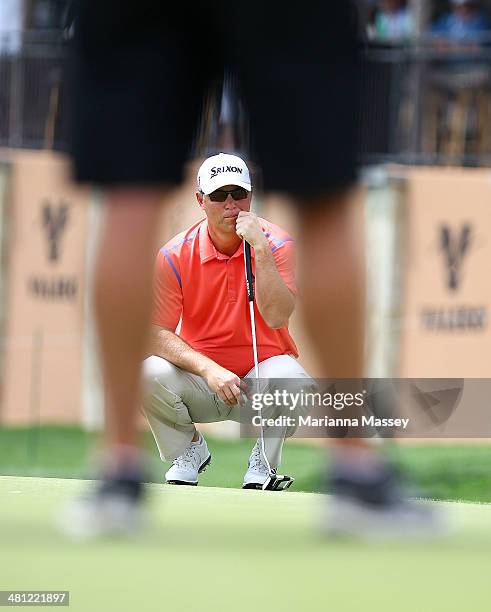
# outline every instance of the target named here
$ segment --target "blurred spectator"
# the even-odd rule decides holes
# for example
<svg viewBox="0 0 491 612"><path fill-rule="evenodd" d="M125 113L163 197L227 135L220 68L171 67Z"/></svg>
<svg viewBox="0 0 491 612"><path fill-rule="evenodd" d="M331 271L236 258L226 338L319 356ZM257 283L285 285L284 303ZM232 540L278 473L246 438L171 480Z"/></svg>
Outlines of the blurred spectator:
<svg viewBox="0 0 491 612"><path fill-rule="evenodd" d="M451 11L442 16L432 25L431 32L439 37L456 42L461 42L478 43L483 41L489 33L491 29L491 21L488 14L483 11L478 1L474 0L451 0Z"/></svg>
<svg viewBox="0 0 491 612"><path fill-rule="evenodd" d="M371 37L383 42L398 42L406 40L411 37L413 30L413 23L411 14L406 5L406 0L380 0L375 11L371 33Z"/></svg>

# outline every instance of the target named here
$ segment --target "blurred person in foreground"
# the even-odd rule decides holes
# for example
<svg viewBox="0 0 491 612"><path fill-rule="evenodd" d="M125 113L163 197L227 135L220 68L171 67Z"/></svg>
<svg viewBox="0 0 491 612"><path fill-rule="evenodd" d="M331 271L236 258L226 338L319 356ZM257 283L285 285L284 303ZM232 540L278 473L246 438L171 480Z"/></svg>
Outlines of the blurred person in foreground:
<svg viewBox="0 0 491 612"><path fill-rule="evenodd" d="M360 66L355 4L349 0L304 2L300 8L277 1L195 3L191 16L187 4L126 0L79 0L75 30L73 80L75 177L79 182L96 184L105 190L106 222L97 261L94 295L95 317L99 335L106 397L107 454L102 483L87 508L99 532L129 529L141 506L143 476L137 444L136 417L138 410L140 373L151 316L152 276L159 206L167 201L171 188L180 183L207 85L227 69L237 75L252 128L253 157L263 170L265 190L289 194L298 204L305 322L322 363L324 377L359 379L363 376L364 302L364 246L356 212L360 199L356 197L356 148ZM330 488L338 505L329 502L333 512L327 527L343 533L427 527L427 517L400 493L391 468L373 447L359 439L334 443Z"/></svg>
<svg viewBox="0 0 491 612"><path fill-rule="evenodd" d="M145 360L143 370L143 409L152 431L162 459L173 461L165 476L167 483L196 486L199 475L212 460L205 438L196 428L195 423L229 420L250 423L254 414L242 385L255 377L251 330L248 313L244 306L247 302L246 285L244 281L244 239L250 244L255 284L256 326L259 378L263 381L257 392L270 393L288 388L289 393L314 392L314 383L296 359L298 351L288 329L288 321L294 309L297 291L295 281L293 240L284 230L251 212L252 186L248 167L239 156L220 153L205 160L198 171L196 200L206 217L169 240L158 252L155 271L154 313L152 318L151 355ZM268 462L264 458L260 439L253 447L243 481L243 488L259 490L269 477L268 463L275 471L280 464L284 439L295 433L292 409L292 426L264 427L264 449ZM281 408L275 406L265 418L276 418Z"/></svg>

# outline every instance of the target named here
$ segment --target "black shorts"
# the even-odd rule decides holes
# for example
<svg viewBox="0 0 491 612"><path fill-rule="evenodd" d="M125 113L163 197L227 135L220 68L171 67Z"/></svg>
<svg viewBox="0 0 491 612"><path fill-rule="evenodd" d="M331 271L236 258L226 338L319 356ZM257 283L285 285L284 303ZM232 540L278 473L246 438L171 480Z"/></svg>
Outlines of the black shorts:
<svg viewBox="0 0 491 612"><path fill-rule="evenodd" d="M289 3L276 0L236 2L231 0L186 3L157 0L78 0L70 77L72 94L72 147L76 177L79 181L107 185L180 183L184 164L188 159L208 84L230 69L237 78L248 115L253 146L253 159L262 169L264 187L268 190L307 195L338 189L353 183L356 175L356 148L360 66L358 54L356 11L350 0L324 0Z"/></svg>

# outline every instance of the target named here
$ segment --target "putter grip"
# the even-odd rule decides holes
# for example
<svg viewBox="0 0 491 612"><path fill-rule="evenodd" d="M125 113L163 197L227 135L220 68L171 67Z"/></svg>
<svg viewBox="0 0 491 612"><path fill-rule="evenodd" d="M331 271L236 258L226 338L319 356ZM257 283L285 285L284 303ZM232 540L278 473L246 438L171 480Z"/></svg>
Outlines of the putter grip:
<svg viewBox="0 0 491 612"><path fill-rule="evenodd" d="M245 259L246 279L248 298L249 303L254 300L254 287L252 270L251 255L251 249L250 244L246 241L244 241L244 253Z"/></svg>

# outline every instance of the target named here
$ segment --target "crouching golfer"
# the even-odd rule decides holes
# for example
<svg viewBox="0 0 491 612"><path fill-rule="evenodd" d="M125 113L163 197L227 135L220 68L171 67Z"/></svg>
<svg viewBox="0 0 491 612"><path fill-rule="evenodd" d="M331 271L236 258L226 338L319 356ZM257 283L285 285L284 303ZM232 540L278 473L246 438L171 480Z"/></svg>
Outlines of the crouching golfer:
<svg viewBox="0 0 491 612"><path fill-rule="evenodd" d="M249 171L244 161L236 156L221 153L205 160L198 172L196 198L206 217L174 237L158 253L155 275L155 299L150 356L145 360L143 370L143 410L153 433L162 459L174 462L166 474L167 483L197 485L199 473L205 469L211 458L206 442L194 424L230 420L251 423L251 403L241 391L245 379L254 378L254 363L244 269L243 238L251 245L255 280L255 312L261 392L274 392L275 384L288 385L289 390L312 390L313 382L297 361L297 350L288 330L288 321L294 309L296 289L294 275L293 242L285 231L250 212L252 189ZM293 435L296 425L277 426L264 428L265 452L271 468L276 469L280 463L284 438ZM252 450L243 483L245 488L260 488L269 475L259 440ZM267 416L274 417L282 410L275 406Z"/></svg>

